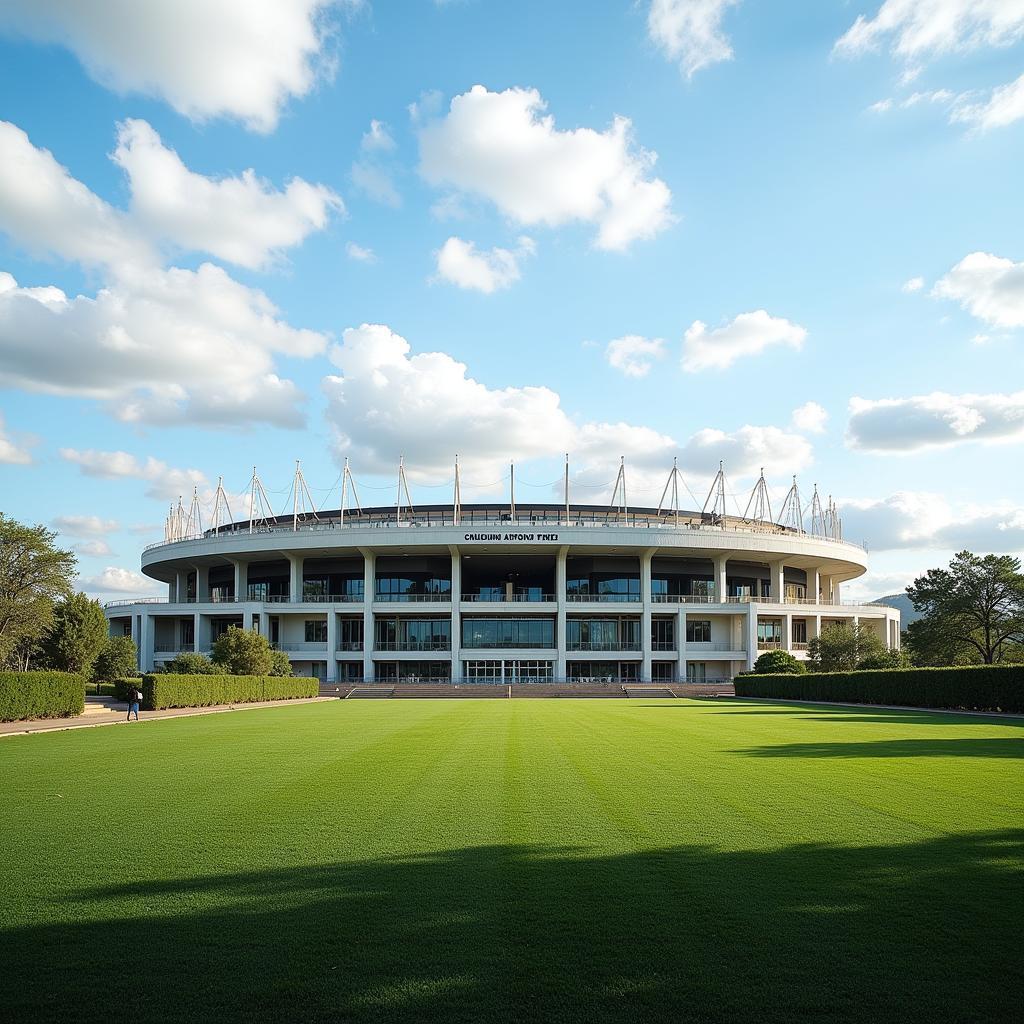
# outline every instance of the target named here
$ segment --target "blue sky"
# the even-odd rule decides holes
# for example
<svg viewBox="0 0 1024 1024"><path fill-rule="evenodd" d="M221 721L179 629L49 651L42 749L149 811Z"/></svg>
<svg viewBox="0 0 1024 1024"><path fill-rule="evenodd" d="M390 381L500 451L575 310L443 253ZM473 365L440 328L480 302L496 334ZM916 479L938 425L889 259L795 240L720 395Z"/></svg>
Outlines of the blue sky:
<svg viewBox="0 0 1024 1024"><path fill-rule="evenodd" d="M1024 551L1024 264L1021 169L1024 164L1024 5L1014 0L886 0L761 4L746 0L604 0L600 3L323 3L318 0L95 5L0 2L0 509L21 520L53 523L79 552L83 588L104 598L154 591L137 570L141 545L160 538L167 505L196 486L207 508L219 474L232 495L244 490L254 463L276 503L284 505L295 458L322 501L348 454L365 505L394 501L393 467L404 452L418 502L446 500L456 450L476 494L502 494L509 461L516 461L519 499L549 499L568 449L577 500L608 501L621 453L635 503L656 502L674 455L701 502L720 457L741 510L763 464L778 506L794 472L808 501L814 482L841 502L847 536L869 544L873 571L854 591L869 597L893 591L958 549Z"/></svg>

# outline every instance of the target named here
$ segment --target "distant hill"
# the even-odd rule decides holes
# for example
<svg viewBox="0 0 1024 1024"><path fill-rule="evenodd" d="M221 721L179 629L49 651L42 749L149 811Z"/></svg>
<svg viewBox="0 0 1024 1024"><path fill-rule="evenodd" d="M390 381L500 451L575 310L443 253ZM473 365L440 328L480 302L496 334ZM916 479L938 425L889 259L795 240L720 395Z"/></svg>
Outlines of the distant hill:
<svg viewBox="0 0 1024 1024"><path fill-rule="evenodd" d="M910 598L904 593L900 593L877 598L867 603L872 604L888 605L899 609L901 616L901 628L905 628L910 623L920 618L922 614L915 610Z"/></svg>

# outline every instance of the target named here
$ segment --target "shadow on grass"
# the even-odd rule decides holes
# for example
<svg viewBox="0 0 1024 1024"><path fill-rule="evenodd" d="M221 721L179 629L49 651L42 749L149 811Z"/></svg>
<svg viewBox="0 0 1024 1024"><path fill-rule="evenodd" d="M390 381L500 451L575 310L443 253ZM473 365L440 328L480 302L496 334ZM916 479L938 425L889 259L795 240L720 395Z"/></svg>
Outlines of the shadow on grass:
<svg viewBox="0 0 1024 1024"><path fill-rule="evenodd" d="M581 849L505 845L459 849L428 856L277 869L254 865L250 872L151 882L79 892L46 908L54 923L0 932L5 1021L291 1021L492 1022L697 1021L973 1021L1014 1019L1020 1010L1023 830L944 837L914 844L866 846L803 845L772 851L720 851L705 846L596 857Z"/></svg>
<svg viewBox="0 0 1024 1024"><path fill-rule="evenodd" d="M738 750L734 753L766 758L787 757L822 758L901 758L910 757L999 758L1024 759L1024 737L968 737L952 739L930 738L917 739L875 740L859 742L814 742L769 745Z"/></svg>

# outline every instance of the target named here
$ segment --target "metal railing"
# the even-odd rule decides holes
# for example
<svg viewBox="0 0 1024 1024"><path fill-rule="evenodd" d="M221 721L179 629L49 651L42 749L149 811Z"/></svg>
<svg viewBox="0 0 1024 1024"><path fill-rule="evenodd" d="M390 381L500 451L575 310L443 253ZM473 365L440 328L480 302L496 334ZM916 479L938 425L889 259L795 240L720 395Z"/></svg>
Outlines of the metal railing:
<svg viewBox="0 0 1024 1024"><path fill-rule="evenodd" d="M633 652L641 651L641 644L637 641L569 641L566 650L573 651Z"/></svg>
<svg viewBox="0 0 1024 1024"><path fill-rule="evenodd" d="M424 641L412 640L388 641L375 641L374 650L383 652L396 651L406 652L411 651L421 652L444 651L451 651L451 640L438 638Z"/></svg>
<svg viewBox="0 0 1024 1024"><path fill-rule="evenodd" d="M337 650L342 651L362 651L364 648L364 641L338 641L336 647Z"/></svg>
<svg viewBox="0 0 1024 1024"><path fill-rule="evenodd" d="M566 597L567 603L642 603L642 598L640 594L591 594L567 593Z"/></svg>
<svg viewBox="0 0 1024 1024"><path fill-rule="evenodd" d="M272 646L280 650L291 653L327 653L328 645L326 641L322 642L280 642Z"/></svg>
<svg viewBox="0 0 1024 1024"><path fill-rule="evenodd" d="M450 602L452 598L450 593L406 594L388 594L376 593L374 597L374 603L429 603Z"/></svg>
<svg viewBox="0 0 1024 1024"><path fill-rule="evenodd" d="M506 649L555 650L555 645L553 641L548 643L519 642L503 641L487 641L465 642L461 644L461 650L502 650Z"/></svg>
<svg viewBox="0 0 1024 1024"><path fill-rule="evenodd" d="M709 652L727 652L745 653L744 644L736 645L730 642L716 641L687 641L685 645L685 651L694 653Z"/></svg>
<svg viewBox="0 0 1024 1024"><path fill-rule="evenodd" d="M511 596L503 594L495 596L480 594L461 594L461 601L467 603L554 603L557 595L551 594L532 595L526 594L512 594Z"/></svg>
<svg viewBox="0 0 1024 1024"><path fill-rule="evenodd" d="M761 651L774 650L782 649L783 643L781 639L774 641L769 641L759 640L757 643L757 649Z"/></svg>

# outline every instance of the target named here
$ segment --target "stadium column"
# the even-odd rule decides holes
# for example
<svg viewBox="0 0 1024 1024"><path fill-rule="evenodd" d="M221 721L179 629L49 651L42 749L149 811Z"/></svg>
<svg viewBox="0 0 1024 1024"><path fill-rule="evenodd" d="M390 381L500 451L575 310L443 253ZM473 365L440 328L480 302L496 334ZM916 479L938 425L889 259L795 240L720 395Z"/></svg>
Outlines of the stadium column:
<svg viewBox="0 0 1024 1024"><path fill-rule="evenodd" d="M203 653L205 646L205 638L202 633L203 621L203 616L197 612L193 616L193 651L196 653Z"/></svg>
<svg viewBox="0 0 1024 1024"><path fill-rule="evenodd" d="M727 568L728 556L724 555L720 555L713 558L714 566L714 597L719 602L724 601L727 594Z"/></svg>
<svg viewBox="0 0 1024 1024"><path fill-rule="evenodd" d="M178 569L175 574L174 595L174 599L175 603L184 603L187 599L187 573Z"/></svg>
<svg viewBox="0 0 1024 1024"><path fill-rule="evenodd" d="M375 672L373 653L375 636L374 631L374 625L373 602L375 594L375 554L371 549L359 548L364 560L363 631L363 682L374 682Z"/></svg>
<svg viewBox="0 0 1024 1024"><path fill-rule="evenodd" d="M144 612L141 616L140 629L140 641L139 650L141 671L145 673L152 672L154 667L154 617L150 614Z"/></svg>
<svg viewBox="0 0 1024 1024"><path fill-rule="evenodd" d="M247 594L247 571L248 565L245 561L238 559L231 559L234 569L234 588L235 600L240 602L245 601Z"/></svg>
<svg viewBox="0 0 1024 1024"><path fill-rule="evenodd" d="M777 603L783 603L785 599L784 576L784 563L781 559L770 563L770 590L771 600Z"/></svg>
<svg viewBox="0 0 1024 1024"><path fill-rule="evenodd" d="M827 574L820 574L819 578L820 582L821 594L819 599L821 603L828 604L832 604L832 583L831 576Z"/></svg>
<svg viewBox="0 0 1024 1024"><path fill-rule="evenodd" d="M816 603L820 602L820 571L817 567L806 569L806 597Z"/></svg>
<svg viewBox="0 0 1024 1024"><path fill-rule="evenodd" d="M783 628L782 649L787 652L792 652L792 613L788 612L784 614L782 628Z"/></svg>
<svg viewBox="0 0 1024 1024"><path fill-rule="evenodd" d="M291 602L301 601L303 597L303 572L304 556L290 553L285 553L290 565L289 586L289 598Z"/></svg>
<svg viewBox="0 0 1024 1024"><path fill-rule="evenodd" d="M461 584L461 558L459 548L455 545L448 545L451 557L451 588L452 606L450 630L451 634L451 678L452 682L461 681L462 672L461 667L461 623L460 606L462 589Z"/></svg>
<svg viewBox="0 0 1024 1024"><path fill-rule="evenodd" d="M686 656L686 611L681 607L677 613L676 624L676 645L678 662L676 675L678 681L683 682L687 679Z"/></svg>
<svg viewBox="0 0 1024 1024"><path fill-rule="evenodd" d="M337 612L333 604L327 604L327 681L331 683L337 683L337 668L338 664L337 653L337 627L338 623Z"/></svg>
<svg viewBox="0 0 1024 1024"><path fill-rule="evenodd" d="M641 620L641 649L642 653L641 674L641 682L650 682L652 678L652 655L653 651L652 628L652 561L656 548L649 548L641 551L640 562L640 580L642 605Z"/></svg>
<svg viewBox="0 0 1024 1024"><path fill-rule="evenodd" d="M559 546L556 557L555 579L556 617L556 655L555 678L561 681L567 678L566 654L567 650L567 556L569 549L568 545Z"/></svg>
<svg viewBox="0 0 1024 1024"><path fill-rule="evenodd" d="M758 623L757 604L750 602L745 605L747 618L746 623L747 631L746 654L747 652L746 667L748 671L753 669L758 653L757 627Z"/></svg>
<svg viewBox="0 0 1024 1024"><path fill-rule="evenodd" d="M196 578L196 601L202 603L209 602L210 598L209 583L209 570L207 566L195 566Z"/></svg>

